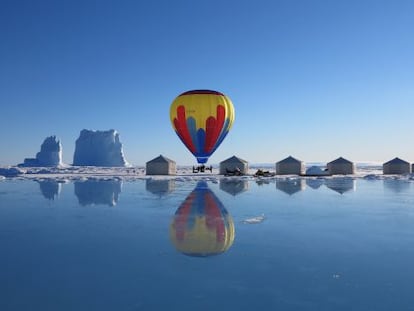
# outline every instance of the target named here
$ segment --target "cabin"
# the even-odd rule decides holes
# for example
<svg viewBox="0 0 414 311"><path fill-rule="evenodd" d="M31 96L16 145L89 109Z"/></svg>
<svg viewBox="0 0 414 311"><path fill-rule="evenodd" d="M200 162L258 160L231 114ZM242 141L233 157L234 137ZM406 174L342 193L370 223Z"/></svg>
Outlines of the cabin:
<svg viewBox="0 0 414 311"><path fill-rule="evenodd" d="M410 163L401 159L397 157L383 164L383 174L408 174L412 172Z"/></svg>
<svg viewBox="0 0 414 311"><path fill-rule="evenodd" d="M243 175L248 173L248 162L238 157L234 156L233 156L221 162L220 161L219 174L224 175Z"/></svg>
<svg viewBox="0 0 414 311"><path fill-rule="evenodd" d="M342 157L339 157L339 158L328 163L327 164L327 168L330 175L340 175L355 174L355 164L352 162Z"/></svg>
<svg viewBox="0 0 414 311"><path fill-rule="evenodd" d="M305 166L304 162L294 158L291 156L288 157L276 163L276 174L279 175L303 175L305 172Z"/></svg>
<svg viewBox="0 0 414 311"><path fill-rule="evenodd" d="M146 163L146 175L175 175L176 173L176 162L161 155L151 160Z"/></svg>

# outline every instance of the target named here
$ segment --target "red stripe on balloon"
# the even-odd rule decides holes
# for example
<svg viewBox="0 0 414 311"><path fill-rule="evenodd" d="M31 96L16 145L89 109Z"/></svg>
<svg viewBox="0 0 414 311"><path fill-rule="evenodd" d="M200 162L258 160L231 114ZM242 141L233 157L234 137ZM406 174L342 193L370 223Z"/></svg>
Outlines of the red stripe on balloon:
<svg viewBox="0 0 414 311"><path fill-rule="evenodd" d="M216 230L216 242L223 242L225 235L225 228L223 216L219 206L213 194L208 193L205 195L206 213L206 221L207 227L211 230Z"/></svg>
<svg viewBox="0 0 414 311"><path fill-rule="evenodd" d="M196 150L194 144L193 144L191 136L188 129L186 120L185 107L181 105L177 107L177 118L174 118L174 125L176 129L176 131L178 135L183 142L191 152L195 152Z"/></svg>
<svg viewBox="0 0 414 311"><path fill-rule="evenodd" d="M217 114L216 118L212 117L207 118L206 123L206 135L205 152L208 153L212 151L215 145L222 130L224 124L225 118L225 109L223 106L219 105L218 107L217 105Z"/></svg>

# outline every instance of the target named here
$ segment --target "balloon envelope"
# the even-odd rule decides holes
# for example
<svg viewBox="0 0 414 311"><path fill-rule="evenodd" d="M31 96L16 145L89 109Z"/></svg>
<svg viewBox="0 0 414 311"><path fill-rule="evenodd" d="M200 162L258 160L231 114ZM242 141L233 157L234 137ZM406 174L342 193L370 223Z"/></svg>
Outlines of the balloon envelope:
<svg viewBox="0 0 414 311"><path fill-rule="evenodd" d="M228 250L233 243L235 234L234 225L233 221L231 217L220 201L208 187L205 181L201 181L180 206L176 212L172 223L170 227L170 239L177 250L187 255L192 256L203 257L220 254Z"/></svg>
<svg viewBox="0 0 414 311"><path fill-rule="evenodd" d="M173 127L179 137L188 149L197 159L197 163L206 163L208 159L214 152L226 136L233 125L235 114L233 105L230 99L220 92L208 90L194 90L183 93L176 98L171 105L170 110L170 119Z"/></svg>

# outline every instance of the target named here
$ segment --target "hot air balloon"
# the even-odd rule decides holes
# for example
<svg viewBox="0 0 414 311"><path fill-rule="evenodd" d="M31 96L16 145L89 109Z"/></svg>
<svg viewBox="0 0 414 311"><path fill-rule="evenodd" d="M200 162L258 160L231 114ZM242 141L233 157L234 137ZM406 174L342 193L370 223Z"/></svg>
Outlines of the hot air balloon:
<svg viewBox="0 0 414 311"><path fill-rule="evenodd" d="M207 162L210 157L221 143L228 133L232 126L234 121L235 115L233 104L229 98L220 92L208 90L193 90L183 93L175 98L170 108L170 117L173 128L181 140L192 154L196 157L198 163L203 164Z"/></svg>
<svg viewBox="0 0 414 311"><path fill-rule="evenodd" d="M218 198L208 187L206 182L200 181L177 210L170 227L170 238L176 249L186 255L199 257L203 257L221 254L229 249L234 240L235 233L233 220Z"/></svg>

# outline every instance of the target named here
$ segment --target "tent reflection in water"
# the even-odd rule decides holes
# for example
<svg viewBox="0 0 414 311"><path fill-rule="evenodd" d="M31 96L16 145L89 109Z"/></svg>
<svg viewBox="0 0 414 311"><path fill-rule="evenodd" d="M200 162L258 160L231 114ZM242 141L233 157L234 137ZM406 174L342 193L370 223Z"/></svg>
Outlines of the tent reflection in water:
<svg viewBox="0 0 414 311"><path fill-rule="evenodd" d="M289 195L292 195L303 190L305 190L306 186L305 180L300 178L296 178L292 179L288 178L289 179L280 179L276 180L276 188L281 191Z"/></svg>
<svg viewBox="0 0 414 311"><path fill-rule="evenodd" d="M170 237L173 244L177 250L186 255L199 257L203 257L221 254L229 249L233 243L235 234L234 224L231 217L218 198L209 188L206 182L200 181L194 189L180 206L176 212L170 228Z"/></svg>
<svg viewBox="0 0 414 311"><path fill-rule="evenodd" d="M220 178L219 188L227 193L231 194L231 195L235 196L239 194L248 190L248 181L246 180L224 178L223 178L221 180Z"/></svg>
<svg viewBox="0 0 414 311"><path fill-rule="evenodd" d="M171 179L152 179L152 178L146 180L146 185L145 187L147 191L152 193L156 195L161 198L162 197L167 195L174 191L175 187L175 180Z"/></svg>
<svg viewBox="0 0 414 311"><path fill-rule="evenodd" d="M326 187L327 187L332 190L337 192L342 195L343 194L349 191L355 191L356 189L356 183L355 179L351 178L344 177L344 178L340 177L338 178L326 179L325 183Z"/></svg>

